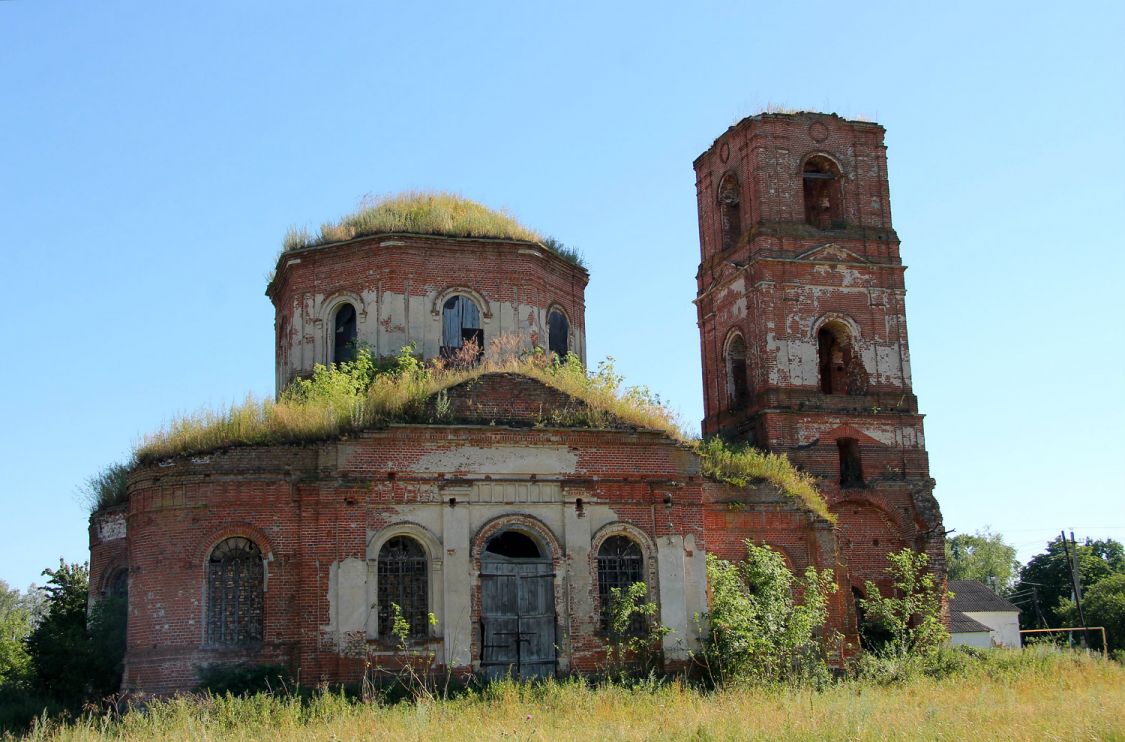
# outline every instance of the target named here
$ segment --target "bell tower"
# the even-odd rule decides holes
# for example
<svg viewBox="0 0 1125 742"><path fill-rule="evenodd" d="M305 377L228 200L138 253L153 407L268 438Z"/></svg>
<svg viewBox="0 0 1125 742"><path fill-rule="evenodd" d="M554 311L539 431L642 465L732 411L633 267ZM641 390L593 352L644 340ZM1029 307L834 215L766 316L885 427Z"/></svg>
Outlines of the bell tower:
<svg viewBox="0 0 1125 742"><path fill-rule="evenodd" d="M884 130L880 125L820 113L764 114L744 119L724 132L695 162L701 253L696 301L701 339L705 414L702 433L746 441L772 452L785 452L796 465L818 477L821 490L838 519L838 538L854 589L861 590L866 579L883 582L887 553L907 547L927 552L938 574L944 574L943 528L924 445L922 420L912 388L906 326L904 270L890 213Z"/></svg>

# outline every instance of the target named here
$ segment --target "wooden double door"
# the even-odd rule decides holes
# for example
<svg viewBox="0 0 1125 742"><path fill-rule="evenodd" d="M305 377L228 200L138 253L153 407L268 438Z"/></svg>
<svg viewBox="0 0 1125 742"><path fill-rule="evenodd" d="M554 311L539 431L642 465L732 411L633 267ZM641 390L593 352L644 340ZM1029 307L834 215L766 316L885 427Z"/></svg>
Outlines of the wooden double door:
<svg viewBox="0 0 1125 742"><path fill-rule="evenodd" d="M480 586L481 592L481 671L487 677L541 678L554 676L556 668L556 627L553 565L549 559L517 559L486 553L481 562Z"/></svg>

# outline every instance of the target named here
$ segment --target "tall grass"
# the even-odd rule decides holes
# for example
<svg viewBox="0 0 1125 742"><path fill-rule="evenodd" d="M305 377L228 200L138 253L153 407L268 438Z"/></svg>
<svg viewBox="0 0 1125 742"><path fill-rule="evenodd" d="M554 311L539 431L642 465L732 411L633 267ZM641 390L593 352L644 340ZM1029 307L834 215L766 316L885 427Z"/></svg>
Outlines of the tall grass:
<svg viewBox="0 0 1125 742"><path fill-rule="evenodd" d="M143 464L183 455L194 455L237 446L315 442L399 422L440 423L446 419L435 401L444 390L491 372L521 373L573 397L575 404L545 411L539 425L604 429L634 428L661 432L702 456L704 474L742 488L756 481L769 481L825 518L833 519L812 478L794 468L785 456L764 453L745 445L733 446L716 439L703 442L686 435L677 415L646 387L625 387L610 358L600 364L596 371L588 373L574 354L561 361L539 353L522 353L514 336L495 337L478 366L461 363L423 366L407 347L399 356L380 366L365 349L359 352L356 361L331 367L318 366L311 379L295 381L277 400L250 397L223 410L204 410L174 418L165 428L145 437L134 458Z"/></svg>
<svg viewBox="0 0 1125 742"><path fill-rule="evenodd" d="M315 236L305 228L290 227L283 240L283 251L344 241L363 236L390 233L404 233L518 240L538 243L570 262L582 266L582 259L579 252L524 226L508 213L495 210L455 194L435 191L414 191L365 200L356 211L337 220L323 223Z"/></svg>
<svg viewBox="0 0 1125 742"><path fill-rule="evenodd" d="M487 739L544 740L884 740L973 740L1125 739L1125 669L1113 662L1066 656L1049 657L1015 650L999 661L985 661L943 679L922 678L886 687L855 680L816 689L789 686L729 688L709 693L681 682L591 686L579 680L526 684L501 682L454 700L394 704L362 703L328 691L304 701L295 696L183 697L148 702L141 713L91 715L64 726L48 723L32 732L30 739L69 742L164 740L442 740Z"/></svg>
<svg viewBox="0 0 1125 742"><path fill-rule="evenodd" d="M127 499L127 480L129 472L132 468L131 464L115 463L105 467L96 474L88 478L79 488L79 494L92 512L125 503Z"/></svg>

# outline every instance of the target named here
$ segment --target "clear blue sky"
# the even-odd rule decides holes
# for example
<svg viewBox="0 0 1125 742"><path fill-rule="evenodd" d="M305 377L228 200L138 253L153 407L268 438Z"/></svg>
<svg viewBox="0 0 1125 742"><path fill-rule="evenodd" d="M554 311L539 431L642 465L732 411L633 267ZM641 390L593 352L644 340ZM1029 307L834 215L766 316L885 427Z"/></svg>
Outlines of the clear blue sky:
<svg viewBox="0 0 1125 742"><path fill-rule="evenodd" d="M1125 538L1122 453L1125 410L1125 6L1121 3L640 3L100 2L0 0L0 269L5 287L0 442L0 579L25 587L48 565L87 558L86 511L75 495L77 485L177 412L272 392L272 315L264 280L288 225L315 225L352 209L361 196L414 188L445 188L513 212L521 221L584 249L591 271L587 315L590 360L612 354L630 382L650 385L696 425L703 412L694 295L698 249L692 162L728 125L771 104L873 118L887 127L893 212L906 264L914 379L946 526L966 533L990 524L1029 557L1063 526L1082 536Z"/></svg>

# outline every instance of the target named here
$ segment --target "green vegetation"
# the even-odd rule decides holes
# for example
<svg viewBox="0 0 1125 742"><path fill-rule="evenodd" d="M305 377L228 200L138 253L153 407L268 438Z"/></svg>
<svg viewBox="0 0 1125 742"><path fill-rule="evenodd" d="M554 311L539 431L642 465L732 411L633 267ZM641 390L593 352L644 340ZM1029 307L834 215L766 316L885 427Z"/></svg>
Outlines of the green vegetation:
<svg viewBox="0 0 1125 742"><path fill-rule="evenodd" d="M34 606L34 600L13 598L12 591L5 590L0 600L0 625L6 633L0 639L0 658L6 661L0 681L0 731L24 727L41 714L53 716L78 713L86 702L96 702L120 688L125 636L125 602L123 597L105 597L88 611L88 570L84 564L67 564L60 560L59 569L43 571L49 581L37 591L43 594L42 606Z"/></svg>
<svg viewBox="0 0 1125 742"><path fill-rule="evenodd" d="M799 580L786 565L782 556L768 547L746 542L747 557L735 564L708 554L707 573L711 608L706 616L708 628L700 661L709 680L717 685L741 682L774 683L826 682L829 677L826 650L836 637L823 641L820 635L828 616L828 596L837 590L832 570L818 571L810 566ZM795 593L802 596L799 604L794 598Z"/></svg>
<svg viewBox="0 0 1125 742"><path fill-rule="evenodd" d="M1125 655L1125 572L1108 575L1095 583L1084 592L1082 599L1083 611L1087 625L1105 627L1107 648L1117 656ZM1060 608L1067 625L1076 627L1082 625L1076 604L1067 598L1060 603ZM1090 632L1092 646L1096 647L1100 645L1100 632Z"/></svg>
<svg viewBox="0 0 1125 742"><path fill-rule="evenodd" d="M836 516L829 511L826 503L816 488L816 478L795 468L785 455L766 453L748 444L732 444L715 437L699 443L697 449L702 458L704 474L738 487L744 487L754 481L768 481L779 487L784 493L799 500L807 507L829 521L836 522Z"/></svg>
<svg viewBox="0 0 1125 742"><path fill-rule="evenodd" d="M413 356L414 348L408 345L394 358L378 362L365 347L358 350L356 360L328 367L317 365L310 379L298 379L276 400L251 398L224 411L203 411L175 418L165 429L146 437L134 457L143 465L175 456L201 454L235 446L301 443L325 440L395 423L436 423L449 420L442 392L491 372L519 373L537 380L574 398L577 402L564 408L545 411L540 425L605 429L635 428L659 431L700 454L707 475L742 488L754 481L767 481L827 519L834 520L810 476L795 469L785 456L761 452L747 445L731 445L717 439L702 442L684 435L676 415L647 387L625 387L610 358L600 363L597 370L589 373L573 353L562 360L539 352L521 352L515 339L503 335L493 340L478 366L457 363L424 365Z"/></svg>
<svg viewBox="0 0 1125 742"><path fill-rule="evenodd" d="M349 240L358 237L390 233L403 233L516 240L537 243L571 263L582 266L581 254L552 238L546 237L522 225L510 215L454 194L442 192L423 191L402 193L363 202L356 211L335 221L323 223L315 236L303 228L290 227L283 240L283 252Z"/></svg>
<svg viewBox="0 0 1125 742"><path fill-rule="evenodd" d="M608 604L605 608L607 659L607 674L612 678L623 680L631 676L645 676L657 671L662 651L662 641L671 631L658 621L659 609L656 603L649 599L649 587L641 580L624 588L614 587L610 589Z"/></svg>
<svg viewBox="0 0 1125 742"><path fill-rule="evenodd" d="M78 490L92 513L100 510L127 502L127 478L132 466L128 464L115 463L107 466L97 474L89 478Z"/></svg>
<svg viewBox="0 0 1125 742"><path fill-rule="evenodd" d="M29 668L30 660L24 640L32 629L32 613L19 590L10 589L6 582L0 579L0 687L21 682L26 678Z"/></svg>
<svg viewBox="0 0 1125 742"><path fill-rule="evenodd" d="M386 704L326 691L312 695L192 696L145 700L143 713L123 713L113 708L90 713L68 723L45 722L32 731L30 739L69 742L168 740L172 741L268 739L274 741L504 739L531 740L847 740L870 739L939 740L981 739L1018 740L1056 739L1062 732L1069 739L1122 739L1125 725L1119 711L1125 704L1125 668L1116 663L1063 652L1003 650L967 652L949 650L960 659L943 678L921 677L899 685L882 686L857 679L833 684L817 690L801 686L730 686L710 692L682 682L608 683L592 686L580 679L528 684L501 681L449 700Z"/></svg>
<svg viewBox="0 0 1125 742"><path fill-rule="evenodd" d="M1005 542L1001 534L991 533L987 527L973 534L959 534L945 541L945 547L949 580L974 580L990 585L990 578L995 578L998 590L1002 593L1010 590L1020 566L1016 556L1016 549Z"/></svg>
<svg viewBox="0 0 1125 742"><path fill-rule="evenodd" d="M1020 578L1013 590L1013 600L1024 609L1024 625L1029 628L1033 620L1039 628L1053 628L1079 625L1076 616L1072 619L1068 614L1072 586L1065 548L1061 536L1048 543L1045 551L1033 557L1020 571ZM1084 593L1102 580L1116 574L1125 574L1125 547L1115 539L1095 540L1087 539L1076 547L1078 566Z"/></svg>
<svg viewBox="0 0 1125 742"><path fill-rule="evenodd" d="M892 582L891 594L884 596L873 582L867 581L865 585L866 598L858 600L866 622L860 629L864 636L867 650L859 659L858 671L861 676L882 683L897 682L921 675L946 674L950 655L943 649L950 636L942 621L943 598L949 597L928 569L928 555L907 549L886 555L890 565L886 571Z"/></svg>

